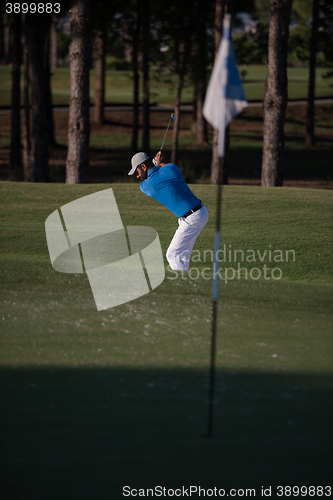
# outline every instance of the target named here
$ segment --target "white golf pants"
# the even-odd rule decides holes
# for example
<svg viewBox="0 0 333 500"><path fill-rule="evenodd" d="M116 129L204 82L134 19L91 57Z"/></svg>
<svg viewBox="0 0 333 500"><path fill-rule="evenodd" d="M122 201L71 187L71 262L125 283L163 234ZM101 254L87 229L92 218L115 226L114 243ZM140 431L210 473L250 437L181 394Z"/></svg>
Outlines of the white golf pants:
<svg viewBox="0 0 333 500"><path fill-rule="evenodd" d="M203 205L200 209L185 218L179 218L178 221L179 226L174 235L166 254L171 270L188 271L192 250L197 237L202 229L208 221L208 209Z"/></svg>

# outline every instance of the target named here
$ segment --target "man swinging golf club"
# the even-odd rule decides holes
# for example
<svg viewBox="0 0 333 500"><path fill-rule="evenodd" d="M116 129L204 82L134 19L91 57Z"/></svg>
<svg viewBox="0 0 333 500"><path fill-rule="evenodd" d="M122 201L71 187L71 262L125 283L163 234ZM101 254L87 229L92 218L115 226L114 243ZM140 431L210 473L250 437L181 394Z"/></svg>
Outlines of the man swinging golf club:
<svg viewBox="0 0 333 500"><path fill-rule="evenodd" d="M191 254L196 239L208 220L208 211L204 204L192 193L185 181L179 168L172 163L168 163L163 166L159 165L162 153L160 151L155 157L153 162L146 153L140 152L134 155L131 160L132 167L128 175L134 175L141 180L140 188L148 197L152 197L171 211L178 217L178 222L179 226L174 235L166 254L171 270L188 271Z"/></svg>

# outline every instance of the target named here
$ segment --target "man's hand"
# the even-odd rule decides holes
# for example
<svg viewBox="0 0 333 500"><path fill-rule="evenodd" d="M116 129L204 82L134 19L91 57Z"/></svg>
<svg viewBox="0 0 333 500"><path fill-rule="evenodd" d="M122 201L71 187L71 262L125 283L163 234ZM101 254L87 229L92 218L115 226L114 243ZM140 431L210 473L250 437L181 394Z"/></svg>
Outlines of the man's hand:
<svg viewBox="0 0 333 500"><path fill-rule="evenodd" d="M162 167L166 165L166 163L164 161L164 153L163 155L162 151L159 151L154 158L155 161L154 162L156 161L156 164Z"/></svg>

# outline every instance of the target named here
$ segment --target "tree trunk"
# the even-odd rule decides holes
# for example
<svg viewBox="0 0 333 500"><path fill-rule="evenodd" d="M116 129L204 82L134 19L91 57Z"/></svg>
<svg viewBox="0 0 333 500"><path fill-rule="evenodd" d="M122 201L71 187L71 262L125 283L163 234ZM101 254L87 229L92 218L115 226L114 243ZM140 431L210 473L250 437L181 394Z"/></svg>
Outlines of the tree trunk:
<svg viewBox="0 0 333 500"><path fill-rule="evenodd" d="M317 50L317 41L318 19L319 0L313 0L312 25L310 48L309 75L308 100L307 113L306 136L306 141L307 145L311 146L315 146L314 123L314 109L315 87L316 54Z"/></svg>
<svg viewBox="0 0 333 500"><path fill-rule="evenodd" d="M196 140L197 144L202 145L207 145L207 129L206 122L203 116L202 111L204 103L205 95L206 81L202 79L199 83L198 81L196 96L196 128L195 126L196 132ZM206 71L203 73L206 74Z"/></svg>
<svg viewBox="0 0 333 500"><path fill-rule="evenodd" d="M288 98L287 61L287 53L291 4L291 0L271 0L268 51L268 72L265 85L265 91L263 104L264 110L264 126L263 149L261 184L266 187L277 186L282 186L283 180L284 130L285 112Z"/></svg>
<svg viewBox="0 0 333 500"><path fill-rule="evenodd" d="M103 27L103 29L98 30L96 37L96 69L95 92L94 115L94 120L96 124L102 125L104 122L104 106L105 84L105 43L106 31Z"/></svg>
<svg viewBox="0 0 333 500"><path fill-rule="evenodd" d="M133 57L133 51L134 47L133 43L130 43L129 40L131 39L133 27L129 21L124 15L122 25L123 34L124 52L124 59L127 61L131 61ZM136 4L139 8L137 1Z"/></svg>
<svg viewBox="0 0 333 500"><path fill-rule="evenodd" d="M57 46L57 15L53 13L52 18L51 30L50 39L50 64L51 70L52 70L56 69L58 65Z"/></svg>
<svg viewBox="0 0 333 500"><path fill-rule="evenodd" d="M150 153L150 100L149 77L149 60L150 38L150 13L149 0L144 0L143 3L143 122L142 145L142 150L149 155Z"/></svg>
<svg viewBox="0 0 333 500"><path fill-rule="evenodd" d="M39 14L38 15L28 13L26 16L26 36L29 54L31 90L32 118L32 129L31 152L34 161L34 178L35 182L47 182L49 179L49 169L48 162L49 158L48 143L47 110L46 81L46 63L48 56L48 36L50 27L51 17L49 14Z"/></svg>
<svg viewBox="0 0 333 500"><path fill-rule="evenodd" d="M30 125L30 113L29 90L30 81L29 76L29 57L28 53L27 40L25 40L24 49L24 111L23 134L23 164L24 180L28 182L34 182L34 162L31 156L31 148Z"/></svg>
<svg viewBox="0 0 333 500"><path fill-rule="evenodd" d="M207 131L206 122L203 116L202 111L205 97L206 81L207 59L207 36L205 26L206 26L207 10L207 0L199 0L197 5L195 37L196 39L195 48L196 56L193 66L195 89L195 121L194 128L197 144L202 145L207 143Z"/></svg>
<svg viewBox="0 0 333 500"><path fill-rule="evenodd" d="M139 82L138 59L138 49L140 36L141 24L141 7L140 2L138 2L137 13L137 17L136 24L133 35L132 61L133 77L134 82L133 97L133 118L132 141L131 146L133 154L137 151L138 147L138 139L139 117Z"/></svg>
<svg viewBox="0 0 333 500"><path fill-rule="evenodd" d="M10 63L10 27L8 23L8 15L7 17L7 25L5 25L4 30L4 64L7 65Z"/></svg>
<svg viewBox="0 0 333 500"><path fill-rule="evenodd" d="M194 86L193 101L192 120L191 127L191 131L194 136L196 136L196 131L197 125L196 121L197 117L197 85Z"/></svg>
<svg viewBox="0 0 333 500"><path fill-rule="evenodd" d="M176 43L178 47L178 60L177 67L178 81L177 94L174 113L176 120L173 129L173 136L171 160L172 164L178 162L178 139L180 127L180 112L181 98L185 77L186 76L191 48L192 35L195 28L194 24L193 9L193 5L192 8L188 13L188 19L186 23L183 27L181 33L179 33L180 39Z"/></svg>
<svg viewBox="0 0 333 500"><path fill-rule="evenodd" d="M223 22L224 13L228 12L229 0L216 0L215 9L215 58L218 51L222 36ZM219 131L214 129L213 134L212 154L211 169L211 175L210 180L211 184L219 184L219 173L220 165L218 153L218 149ZM228 181L228 168L229 140L225 142L225 148L223 165L222 172L222 183L227 185ZM227 127L226 132L226 138L229 137L229 127Z"/></svg>
<svg viewBox="0 0 333 500"><path fill-rule="evenodd" d="M214 31L215 51L215 56L216 56L222 37L223 24L223 20L224 14L227 10L226 1L224 0L216 0L215 7Z"/></svg>
<svg viewBox="0 0 333 500"><path fill-rule="evenodd" d="M171 163L177 164L178 158L178 141L180 122L180 111L181 97L184 79L182 75L180 75L178 84L176 101L174 110L174 114L176 119L173 124L173 137L172 144Z"/></svg>
<svg viewBox="0 0 333 500"><path fill-rule="evenodd" d="M0 64L3 65L4 63L4 29L3 18L4 16L0 10Z"/></svg>
<svg viewBox="0 0 333 500"><path fill-rule="evenodd" d="M11 167L21 165L21 144L20 121L20 68L21 58L20 54L21 50L21 15L15 15L13 21L13 53L12 76L12 85L11 108L11 139L10 162Z"/></svg>
<svg viewBox="0 0 333 500"><path fill-rule="evenodd" d="M70 20L72 40L70 47L70 69L71 81L68 134L68 151L66 167L66 183L72 184L88 182L89 166L89 141L90 131L89 110L90 106L89 95L90 42L89 37L89 0L72 0L72 4L70 12Z"/></svg>
<svg viewBox="0 0 333 500"><path fill-rule="evenodd" d="M47 118L46 125L48 132L48 141L49 145L54 146L56 145L54 126L53 111L52 99L51 86L51 82L50 61L50 38L51 32L49 32L47 42L48 44L46 52L45 71L45 84L46 106L46 110Z"/></svg>

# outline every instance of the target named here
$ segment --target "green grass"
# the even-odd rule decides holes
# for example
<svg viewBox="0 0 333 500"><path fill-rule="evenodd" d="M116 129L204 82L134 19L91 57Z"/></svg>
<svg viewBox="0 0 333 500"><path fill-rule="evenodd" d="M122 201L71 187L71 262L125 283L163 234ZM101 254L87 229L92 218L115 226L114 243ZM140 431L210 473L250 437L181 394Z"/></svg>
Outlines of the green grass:
<svg viewBox="0 0 333 500"><path fill-rule="evenodd" d="M106 102L117 103L133 103L133 83L131 71L109 70L106 73ZM176 99L177 78L173 75L160 75L156 79L156 72L152 72L150 84L151 96L151 102L173 104ZM244 88L247 99L252 100L259 100L263 99L265 81L267 70L266 66L244 66L239 69L247 71L244 81ZM65 105L69 104L70 88L70 79L69 68L60 68L54 69L52 79L52 87L53 105ZM308 93L308 68L288 68L288 76L289 82L288 91L290 99L305 99ZM0 66L0 73L1 90L0 97L0 106L9 106L11 97L11 66ZM316 68L316 97L327 96L333 96L333 88L328 80L324 80L321 75L326 72L324 68ZM186 84L183 91L182 102L193 102L193 90L192 85ZM90 99L94 101L95 69L90 71ZM21 84L23 100L23 75Z"/></svg>
<svg viewBox="0 0 333 500"><path fill-rule="evenodd" d="M264 93L264 88L267 71L267 66L253 65L255 66L240 66L239 71L244 70L248 72L244 79L244 89L247 99L252 100L262 100ZM308 68L296 68L288 67L288 95L289 99L306 99L308 94L308 86L309 72ZM316 68L315 95L316 97L329 96L333 96L333 87L329 85L332 81L325 80L321 76L327 71L323 68Z"/></svg>
<svg viewBox="0 0 333 500"><path fill-rule="evenodd" d="M255 488L259 498L261 486L294 485L324 485L329 484L332 442L332 309L333 269L331 257L332 239L331 227L333 195L331 191L274 188L224 187L222 244L228 249L254 250L262 255L265 250L295 250L295 258L285 262L242 262L248 273L255 267L280 267L283 275L281 280L246 279L245 270L228 282L221 280L218 321L215 438L206 439L208 376L211 310L211 279L195 278L207 267L204 277L211 278L210 258L203 259L204 251L213 248L216 191L214 186L193 185L192 190L207 204L211 218L197 240L190 273L176 278L168 270L164 282L150 294L113 309L97 312L86 276L56 273L50 266L43 223L51 212L72 200L109 187L113 188L124 225L148 225L158 231L164 254L177 225L176 218L156 202L143 196L137 184L87 185L30 184L5 182L0 184L1 224L0 244L1 296L1 357L2 412L1 498L48 499L121 499L123 485L139 488L161 485L167 488L195 485L208 488ZM237 266L238 262L221 263L223 269Z"/></svg>

